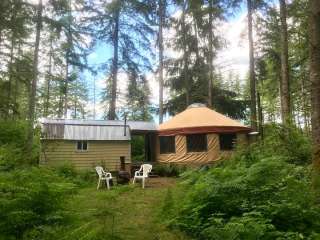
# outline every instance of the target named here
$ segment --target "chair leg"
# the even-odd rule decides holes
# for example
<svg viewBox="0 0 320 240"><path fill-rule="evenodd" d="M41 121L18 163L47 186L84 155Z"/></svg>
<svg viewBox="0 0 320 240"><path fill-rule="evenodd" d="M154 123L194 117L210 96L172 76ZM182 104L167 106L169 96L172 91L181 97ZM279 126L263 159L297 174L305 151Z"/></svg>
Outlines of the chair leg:
<svg viewBox="0 0 320 240"><path fill-rule="evenodd" d="M142 187L144 190L145 186L145 178L142 178Z"/></svg>
<svg viewBox="0 0 320 240"><path fill-rule="evenodd" d="M109 190L110 189L109 180L110 179L106 179L107 189Z"/></svg>
<svg viewBox="0 0 320 240"><path fill-rule="evenodd" d="M133 184L135 184L135 176L133 179Z"/></svg>
<svg viewBox="0 0 320 240"><path fill-rule="evenodd" d="M100 186L100 177L98 181L97 190L98 190Z"/></svg>

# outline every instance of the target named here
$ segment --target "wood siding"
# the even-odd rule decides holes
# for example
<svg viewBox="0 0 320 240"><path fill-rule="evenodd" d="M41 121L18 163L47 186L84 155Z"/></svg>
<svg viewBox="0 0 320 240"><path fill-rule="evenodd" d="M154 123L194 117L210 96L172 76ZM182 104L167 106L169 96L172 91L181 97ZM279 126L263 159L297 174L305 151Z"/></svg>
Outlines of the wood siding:
<svg viewBox="0 0 320 240"><path fill-rule="evenodd" d="M120 157L124 155L126 164L131 164L131 146L129 141L88 141L88 151L78 151L76 148L77 141L65 140L41 140L41 147L40 164L46 164L52 166L57 166L65 164L70 163L78 169L84 169L93 168L98 165L104 166L103 167L108 170L111 171L119 170L120 166Z"/></svg>

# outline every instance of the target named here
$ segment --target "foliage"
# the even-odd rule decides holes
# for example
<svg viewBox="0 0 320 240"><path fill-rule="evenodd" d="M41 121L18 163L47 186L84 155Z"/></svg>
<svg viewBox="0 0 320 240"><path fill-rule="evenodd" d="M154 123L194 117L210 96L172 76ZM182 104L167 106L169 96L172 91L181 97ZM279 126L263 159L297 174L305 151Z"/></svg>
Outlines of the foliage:
<svg viewBox="0 0 320 240"><path fill-rule="evenodd" d="M96 181L97 176L95 171L93 170L86 170L88 169L80 170L76 170L74 166L72 164L68 163L64 163L54 168L54 171L60 176L77 185L83 187L83 186L87 186Z"/></svg>
<svg viewBox="0 0 320 240"><path fill-rule="evenodd" d="M265 126L266 137L263 142L263 147L259 148L267 154L268 151L270 156L274 155L274 154L283 156L287 162L300 165L307 165L311 163L312 155L312 145L310 137L305 134L302 130L292 125L284 125L270 124Z"/></svg>
<svg viewBox="0 0 320 240"><path fill-rule="evenodd" d="M187 167L183 165L179 166L180 165L170 164L155 164L153 168L154 173L162 177L177 177L182 173L185 171L186 171Z"/></svg>
<svg viewBox="0 0 320 240"><path fill-rule="evenodd" d="M185 231L190 235L199 239L312 239L320 236L320 207L316 201L314 193L310 187L311 181L311 172L308 166L297 165L292 163L306 164L307 158L304 136L298 134L297 129L290 129L279 126L272 126L276 130L262 143L257 143L247 149L242 149L231 159L223 162L205 172L195 171L186 172L183 176L184 180L182 184L185 192L183 197L179 197L179 207L173 217L168 219L170 226ZM286 137L291 136L289 144L284 144L287 139L283 141L284 132ZM295 154L303 151L303 155L298 155L303 159L299 160Z"/></svg>
<svg viewBox="0 0 320 240"><path fill-rule="evenodd" d="M131 153L132 157L132 161L145 161L145 153L144 151L145 147L145 143L144 136L140 136L136 135L137 136L132 136L131 143L131 147L132 151Z"/></svg>
<svg viewBox="0 0 320 240"><path fill-rule="evenodd" d="M36 133L36 141L34 141L33 151L29 155L27 163L26 161L25 152L24 148L26 139L26 135L27 123L24 121L1 121L0 124L0 169L4 169L6 170L14 168L16 166L24 164L33 164L38 162L39 156L39 137L38 130Z"/></svg>
<svg viewBox="0 0 320 240"><path fill-rule="evenodd" d="M49 226L54 227L67 220L66 210L63 204L67 198L67 196L75 190L75 185L63 178L59 176L54 172L45 168L30 167L25 169L19 169L9 172L1 172L0 177L0 239L34 239L29 236L37 236L39 237L47 231Z"/></svg>

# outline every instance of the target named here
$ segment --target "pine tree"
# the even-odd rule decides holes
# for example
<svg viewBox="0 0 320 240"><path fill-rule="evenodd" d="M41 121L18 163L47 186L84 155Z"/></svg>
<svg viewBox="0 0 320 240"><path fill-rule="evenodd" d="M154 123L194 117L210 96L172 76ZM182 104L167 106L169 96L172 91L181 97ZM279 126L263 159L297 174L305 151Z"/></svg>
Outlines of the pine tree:
<svg viewBox="0 0 320 240"><path fill-rule="evenodd" d="M287 9L285 0L279 0L280 8L281 31L281 79L280 86L281 108L282 123L287 123L291 121L291 110L290 91L289 84L290 80L289 71L288 42L287 23Z"/></svg>
<svg viewBox="0 0 320 240"><path fill-rule="evenodd" d="M310 0L309 6L310 8L310 29L309 27L310 35L310 70L311 92L312 122L312 134L315 152L314 153L314 166L319 176L320 166L320 2L316 0Z"/></svg>
<svg viewBox="0 0 320 240"><path fill-rule="evenodd" d="M28 131L26 147L28 153L29 152L30 153L32 149L33 141L34 130L33 126L35 118L36 96L38 77L39 72L38 71L39 49L40 41L40 37L42 25L42 10L43 12L42 0L39 0L37 8L36 19L36 34L34 48L33 65L32 80L30 88L29 106L28 115L28 120L29 122L28 127Z"/></svg>
<svg viewBox="0 0 320 240"><path fill-rule="evenodd" d="M150 15L153 10L148 1L140 1L132 0L128 1L118 0L113 1L92 7L90 8L93 13L91 28L92 32L96 31L98 39L112 46L113 50L113 55L110 61L106 65L109 83L107 84L110 89L106 89L104 100L110 100L107 104L108 112L108 119L116 119L116 102L118 93L117 92L118 72L122 70L126 72L129 66L134 66L139 71L142 69L147 69L151 70L151 65L148 57L148 54L152 56L151 47L151 37L154 33L154 32L150 25Z"/></svg>

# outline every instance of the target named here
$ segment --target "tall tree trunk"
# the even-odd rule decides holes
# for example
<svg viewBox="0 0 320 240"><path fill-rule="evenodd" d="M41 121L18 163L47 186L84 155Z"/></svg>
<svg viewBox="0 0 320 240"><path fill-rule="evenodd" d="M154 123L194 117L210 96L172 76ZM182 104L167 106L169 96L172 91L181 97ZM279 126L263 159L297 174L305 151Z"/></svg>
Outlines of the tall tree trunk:
<svg viewBox="0 0 320 240"><path fill-rule="evenodd" d="M189 84L188 67L188 53L186 36L187 32L186 28L185 17L187 5L187 1L185 0L183 3L182 15L181 28L182 26L183 36L183 70L184 84L186 99L186 107L189 106L190 100L190 88Z"/></svg>
<svg viewBox="0 0 320 240"><path fill-rule="evenodd" d="M65 120L67 118L68 110L68 100L69 84L70 78L69 80L70 64L70 55L72 44L72 34L71 29L72 13L72 9L71 0L69 0L68 3L68 27L67 40L66 59L65 79L64 94L64 116Z"/></svg>
<svg viewBox="0 0 320 240"><path fill-rule="evenodd" d="M309 51L310 55L310 70L311 92L311 115L312 131L312 135L314 146L314 153L313 164L317 174L320 178L320 0L310 0L310 20L309 24L310 30L310 47ZM320 187L320 181L319 180L317 187Z"/></svg>
<svg viewBox="0 0 320 240"><path fill-rule="evenodd" d="M209 28L210 26L209 33L209 52L208 56L209 66L209 71L208 88L208 107L212 108L212 93L213 75L213 5L212 0L209 0Z"/></svg>
<svg viewBox="0 0 320 240"><path fill-rule="evenodd" d="M11 41L10 52L9 69L9 79L8 83L7 98L7 117L9 117L11 111L9 110L12 110L12 86L13 70L13 66L14 50L15 42L14 38L14 34L12 32Z"/></svg>
<svg viewBox="0 0 320 240"><path fill-rule="evenodd" d="M196 57L196 61L198 61L200 56L199 51L199 47L198 40L199 42L198 35L198 28L197 23L194 17L193 24L194 31L195 41L195 49Z"/></svg>
<svg viewBox="0 0 320 240"><path fill-rule="evenodd" d="M13 67L12 67L14 55L15 41L16 36L15 35L15 29L12 29L11 33L10 46L10 51L9 70L9 79L8 83L7 100L7 116L5 117L9 117L11 111L9 110L12 110L12 83ZM10 22L12 25L13 26L14 26L16 19L16 13L15 4L13 4L12 7Z"/></svg>
<svg viewBox="0 0 320 240"><path fill-rule="evenodd" d="M14 114L16 115L17 118L19 113L17 108L18 104L19 87L19 83L20 79L17 75L15 78L14 95L13 102L16 110ZM22 40L20 39L18 43L18 47L17 53L18 57L17 58L19 62L20 62L22 54L21 48L22 46ZM16 68L19 68L19 65L16 65ZM16 69L15 70L16 72Z"/></svg>
<svg viewBox="0 0 320 240"><path fill-rule="evenodd" d="M42 4L42 0L39 0L37 8L36 29L36 35L34 51L33 67L32 76L32 80L30 90L29 102L28 117L28 127L27 140L26 147L27 153L31 153L32 149L34 132L33 123L34 125L35 115L36 95L38 76L38 63L39 53L40 37L42 25L42 12L43 8Z"/></svg>
<svg viewBox="0 0 320 240"><path fill-rule="evenodd" d="M163 28L165 16L165 5L164 1L166 0L159 0L159 34L158 38L159 50L159 123L161 124L163 121L163 87L164 83L163 76Z"/></svg>
<svg viewBox="0 0 320 240"><path fill-rule="evenodd" d="M252 20L252 13L253 11L252 0L247 0L248 21L248 30L249 50L249 67L250 87L250 98L251 96L250 105L250 112L251 126L253 130L257 130L257 120L256 99L256 81L254 65L254 48L253 41Z"/></svg>
<svg viewBox="0 0 320 240"><path fill-rule="evenodd" d="M117 88L117 84L118 64L118 57L119 37L119 22L120 10L120 6L118 6L118 8L115 14L115 20L113 38L113 44L114 50L112 72L112 83L111 96L109 114L109 119L113 121L116 117L116 108Z"/></svg>
<svg viewBox="0 0 320 240"><path fill-rule="evenodd" d="M284 124L290 122L291 120L291 113L290 92L289 84L290 82L289 68L288 55L288 42L287 23L286 21L287 17L287 13L286 4L285 0L279 0L280 8L281 31L281 76L280 89L281 109L281 113L282 121Z"/></svg>
<svg viewBox="0 0 320 240"><path fill-rule="evenodd" d="M50 38L50 44L49 59L49 63L46 82L46 96L44 108L44 116L47 117L49 113L49 109L50 91L51 84L52 70L52 66L53 44L53 40L51 36Z"/></svg>
<svg viewBox="0 0 320 240"><path fill-rule="evenodd" d="M64 91L64 101L63 99L64 105L63 109L64 115L64 119L67 119L68 102L68 91L69 75L69 49L67 49L66 54L66 59L65 74Z"/></svg>

